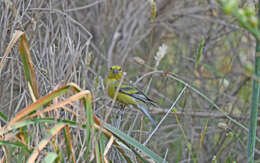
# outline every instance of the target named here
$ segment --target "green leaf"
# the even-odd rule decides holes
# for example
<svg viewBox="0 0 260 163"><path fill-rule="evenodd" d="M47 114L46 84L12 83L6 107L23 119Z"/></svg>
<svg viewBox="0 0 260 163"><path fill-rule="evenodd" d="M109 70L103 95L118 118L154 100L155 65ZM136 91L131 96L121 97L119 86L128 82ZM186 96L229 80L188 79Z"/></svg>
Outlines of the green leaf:
<svg viewBox="0 0 260 163"><path fill-rule="evenodd" d="M195 68L197 68L200 58L203 52L204 43L204 39L203 37L200 41L199 48L197 50L195 64Z"/></svg>
<svg viewBox="0 0 260 163"><path fill-rule="evenodd" d="M5 123L7 123L7 119L6 115L1 112L0 113L0 120L1 120Z"/></svg>
<svg viewBox="0 0 260 163"><path fill-rule="evenodd" d="M28 147L25 145L21 143L17 142L12 142L8 141L0 140L0 145L5 145L18 148L21 148L26 151L30 153L31 152L30 148L29 150Z"/></svg>
<svg viewBox="0 0 260 163"><path fill-rule="evenodd" d="M48 152L46 156L45 157L43 162L46 163L53 163L57 157L58 155L56 153L52 152Z"/></svg>

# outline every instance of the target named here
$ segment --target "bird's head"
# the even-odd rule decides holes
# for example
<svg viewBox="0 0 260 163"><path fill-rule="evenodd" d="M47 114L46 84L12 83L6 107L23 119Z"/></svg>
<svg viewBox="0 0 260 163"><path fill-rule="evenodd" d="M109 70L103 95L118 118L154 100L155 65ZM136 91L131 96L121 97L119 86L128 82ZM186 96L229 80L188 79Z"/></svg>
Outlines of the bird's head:
<svg viewBox="0 0 260 163"><path fill-rule="evenodd" d="M116 79L117 80L121 78L122 76L122 71L121 67L117 65L113 65L113 67L112 65L108 73L108 79Z"/></svg>

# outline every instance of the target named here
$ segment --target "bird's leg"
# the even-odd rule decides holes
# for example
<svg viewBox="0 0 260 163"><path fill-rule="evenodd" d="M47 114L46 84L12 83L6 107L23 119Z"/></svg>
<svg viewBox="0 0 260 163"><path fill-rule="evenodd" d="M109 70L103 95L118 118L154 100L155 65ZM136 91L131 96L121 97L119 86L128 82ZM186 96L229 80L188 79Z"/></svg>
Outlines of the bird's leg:
<svg viewBox="0 0 260 163"><path fill-rule="evenodd" d="M121 113L123 110L124 112L125 104L120 104L120 109Z"/></svg>
<svg viewBox="0 0 260 163"><path fill-rule="evenodd" d="M121 120L122 122L122 117L125 106L124 104L120 104L120 109L117 114L116 118L117 118L116 128L119 128L120 126Z"/></svg>

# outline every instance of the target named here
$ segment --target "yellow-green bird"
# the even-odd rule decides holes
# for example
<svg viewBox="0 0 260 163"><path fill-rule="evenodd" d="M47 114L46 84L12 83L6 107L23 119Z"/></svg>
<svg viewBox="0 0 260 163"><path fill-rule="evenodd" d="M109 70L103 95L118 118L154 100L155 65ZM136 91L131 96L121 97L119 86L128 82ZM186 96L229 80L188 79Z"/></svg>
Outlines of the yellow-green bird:
<svg viewBox="0 0 260 163"><path fill-rule="evenodd" d="M120 86L116 99L116 101L124 105L132 105L136 108L141 110L151 121L154 124L152 125L156 125L155 121L153 119L147 110L148 104L156 105L155 104L155 103L142 92L138 89L132 86L125 84L122 83ZM113 65L110 69L107 76L106 81L107 86L108 90L108 96L113 99L115 95L117 89L119 85L121 77L122 77L122 71L121 67L117 65Z"/></svg>

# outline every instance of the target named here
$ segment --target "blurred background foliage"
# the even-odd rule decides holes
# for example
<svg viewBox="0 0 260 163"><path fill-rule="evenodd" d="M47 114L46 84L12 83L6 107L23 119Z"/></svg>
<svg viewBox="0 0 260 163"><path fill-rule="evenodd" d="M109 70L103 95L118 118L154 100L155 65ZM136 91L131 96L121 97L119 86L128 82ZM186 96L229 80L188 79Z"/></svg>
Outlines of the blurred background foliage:
<svg viewBox="0 0 260 163"><path fill-rule="evenodd" d="M77 0L71 1L67 0L39 0L35 1L27 0L12 1L4 0L0 2L0 57L3 55L12 35L16 29L25 30L29 44L41 96L47 93L59 84L71 82L77 83L81 88L91 90L93 98L93 109L100 119L104 118L109 105L109 101L103 83L106 74L109 67L114 64L122 65L123 69L127 74L125 81L134 84L142 90L147 90L147 94L158 103L160 107L151 107L150 111L158 123L175 100L184 86L184 85L166 76L170 73L189 84L214 101L222 110L241 123L248 127L248 109L250 105L251 83L251 77L253 66L253 58L255 51L255 42L254 37L240 27L233 17L222 12L219 3L215 0L178 0L174 1L170 0L155 1L156 7L156 18L152 18L150 1L144 0ZM152 150L162 157L167 153L167 161L172 162L190 162L193 155L198 162L210 162L214 157L221 162L246 162L247 132L240 127L234 124L206 100L190 89L187 89L177 104L176 111L180 124L176 120L174 113L169 115L147 145ZM0 110L10 119L19 110L32 102L24 78L22 64L19 58L19 51L15 48L7 59L0 76ZM134 109L130 107L124 111L123 120L119 129L141 142L145 140L152 128L150 123ZM168 45L167 52L160 62L159 66L155 67L156 61L154 57L162 44ZM108 123L114 123L119 107L114 107ZM241 0L239 6L253 5L254 1L250 0ZM180 127L181 125L191 146L192 154L189 150ZM257 142L255 158L257 163L260 158L259 142ZM111 151L110 159L117 159L116 151ZM137 115L138 119L133 129L129 129ZM153 75L142 76L154 71ZM65 111L64 116L70 117ZM199 57L198 50L202 50ZM78 139L74 139L74 146ZM259 129L256 134L260 136Z"/></svg>

